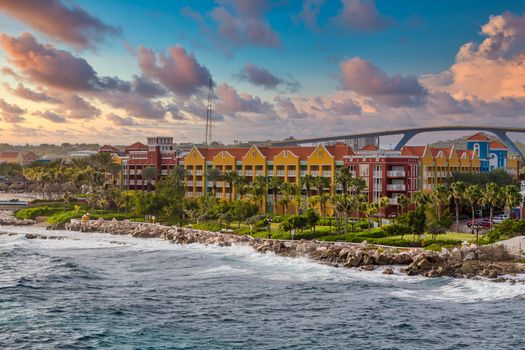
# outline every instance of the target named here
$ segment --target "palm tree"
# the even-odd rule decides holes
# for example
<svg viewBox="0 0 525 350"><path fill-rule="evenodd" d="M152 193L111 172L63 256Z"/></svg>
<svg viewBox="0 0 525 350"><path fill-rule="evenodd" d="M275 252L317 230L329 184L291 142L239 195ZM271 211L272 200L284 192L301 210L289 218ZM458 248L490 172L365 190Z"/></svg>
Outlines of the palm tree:
<svg viewBox="0 0 525 350"><path fill-rule="evenodd" d="M471 185L466 188L466 189L464 193L464 197L470 204L471 211L472 217L472 223L471 228L473 234L474 232L475 210L475 206L479 203L481 196L481 191L479 186L477 185Z"/></svg>
<svg viewBox="0 0 525 350"><path fill-rule="evenodd" d="M234 182L234 186L236 195L238 194L241 201L244 197L249 191L250 179L246 177L237 175L237 176Z"/></svg>
<svg viewBox="0 0 525 350"><path fill-rule="evenodd" d="M334 179L336 184L340 184L342 188L342 193L347 195L348 191L349 184L353 177L348 167L341 167L336 171Z"/></svg>
<svg viewBox="0 0 525 350"><path fill-rule="evenodd" d="M370 231L371 225L371 217L372 219L374 215L378 213L378 204L376 203L368 203L365 205L365 209L364 212L367 219L368 225L368 231Z"/></svg>
<svg viewBox="0 0 525 350"><path fill-rule="evenodd" d="M481 191L482 196L481 197L481 204L489 206L489 219L490 225L492 228L492 224L494 208L501 204L502 200L501 190L496 183L490 182L486 184L486 188Z"/></svg>
<svg viewBox="0 0 525 350"><path fill-rule="evenodd" d="M320 176L314 178L314 182L315 188L319 197L318 202L320 206L320 210L322 217L323 215L324 218L326 209L325 206L326 202L328 199L324 192L325 192L325 188L329 188L330 186L330 182L329 178Z"/></svg>
<svg viewBox="0 0 525 350"><path fill-rule="evenodd" d="M149 192L151 189L151 184L152 180L156 178L158 174L156 167L151 166L147 166L149 167L144 168L142 172L142 177L146 180L147 186L147 191Z"/></svg>
<svg viewBox="0 0 525 350"><path fill-rule="evenodd" d="M216 182L220 180L222 177L222 171L216 168L208 168L206 172L206 180L212 182L212 196L215 197L216 193Z"/></svg>
<svg viewBox="0 0 525 350"><path fill-rule="evenodd" d="M345 219L344 232L346 235L348 232L348 221L349 213L352 209L354 204L352 201L352 197L350 195L344 194L337 194L333 196L333 201L337 214L338 212L338 217L341 218L343 214L345 215Z"/></svg>
<svg viewBox="0 0 525 350"><path fill-rule="evenodd" d="M503 198L504 196L505 207L508 211L509 217L511 214L512 208L519 205L523 202L523 199L516 186L512 185L509 185L502 188Z"/></svg>
<svg viewBox="0 0 525 350"><path fill-rule="evenodd" d="M451 184L450 200L451 198L454 202L455 209L456 225L459 226L459 213L462 201L464 199L465 185L462 181L457 181Z"/></svg>
<svg viewBox="0 0 525 350"><path fill-rule="evenodd" d="M430 195L431 198L435 206L436 214L439 221L441 218L442 208L446 203L448 201L449 195L448 189L443 185L439 184L434 189Z"/></svg>
<svg viewBox="0 0 525 350"><path fill-rule="evenodd" d="M238 174L234 171L227 171L222 173L222 175L221 179L228 184L229 190L229 202L232 202L233 190L234 185L237 180L238 176Z"/></svg>
<svg viewBox="0 0 525 350"><path fill-rule="evenodd" d="M278 177L274 176L270 180L267 185L268 191L272 193L273 197L273 213L276 213L277 196L281 188L282 184L282 179Z"/></svg>
<svg viewBox="0 0 525 350"><path fill-rule="evenodd" d="M360 195L363 190L367 188L367 184L365 180L363 178L357 177L356 178L352 178L349 183L351 188L351 193L355 194L356 195Z"/></svg>
<svg viewBox="0 0 525 350"><path fill-rule="evenodd" d="M402 214L406 213L411 202L409 198L404 194L399 194L401 195L397 196L397 201L401 210L401 214Z"/></svg>
<svg viewBox="0 0 525 350"><path fill-rule="evenodd" d="M281 199L279 204L283 206L283 210L284 214L286 214L288 205L291 203L291 199L295 194L296 191L295 184L288 182L283 182L281 186L281 193L283 194L283 198Z"/></svg>
<svg viewBox="0 0 525 350"><path fill-rule="evenodd" d="M386 196L380 198L377 204L377 206L380 212L382 217L386 217L386 209L389 205L390 203L390 199ZM382 219L380 222L380 226L382 226Z"/></svg>
<svg viewBox="0 0 525 350"><path fill-rule="evenodd" d="M301 184L302 184L301 188L305 187L306 192L307 202L310 197L312 187L315 186L315 177L312 176L308 174L301 178Z"/></svg>
<svg viewBox="0 0 525 350"><path fill-rule="evenodd" d="M421 192L416 192L413 197L413 200L417 207L426 205L430 202L430 198L428 194Z"/></svg>
<svg viewBox="0 0 525 350"><path fill-rule="evenodd" d="M259 204L259 208L263 211L263 200L267 192L267 180L265 176L257 176L253 182L250 191L252 198L255 202Z"/></svg>

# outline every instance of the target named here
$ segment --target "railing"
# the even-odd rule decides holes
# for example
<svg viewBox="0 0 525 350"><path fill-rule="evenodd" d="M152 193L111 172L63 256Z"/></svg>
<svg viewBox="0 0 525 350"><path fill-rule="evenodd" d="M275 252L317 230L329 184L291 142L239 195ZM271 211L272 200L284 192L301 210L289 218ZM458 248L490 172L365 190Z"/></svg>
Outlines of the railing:
<svg viewBox="0 0 525 350"><path fill-rule="evenodd" d="M288 172L288 176L291 177L295 177L296 175L296 171L294 170L289 170Z"/></svg>
<svg viewBox="0 0 525 350"><path fill-rule="evenodd" d="M256 176L263 176L264 175L264 171L262 170L257 170L256 172Z"/></svg>
<svg viewBox="0 0 525 350"><path fill-rule="evenodd" d="M245 176L252 176L253 172L252 174L252 170L246 170L245 172Z"/></svg>
<svg viewBox="0 0 525 350"><path fill-rule="evenodd" d="M187 197L192 197L193 196L193 192L186 192L185 195Z"/></svg>
<svg viewBox="0 0 525 350"><path fill-rule="evenodd" d="M273 170L268 170L267 173L269 177L273 176Z"/></svg>
<svg viewBox="0 0 525 350"><path fill-rule="evenodd" d="M283 170L277 170L276 173L277 176L285 176L285 171Z"/></svg>
<svg viewBox="0 0 525 350"><path fill-rule="evenodd" d="M307 175L307 171L305 170L301 170L300 172L300 176L303 177L306 175Z"/></svg>
<svg viewBox="0 0 525 350"><path fill-rule="evenodd" d="M201 197L202 196L202 192L195 192L195 196L197 197Z"/></svg>
<svg viewBox="0 0 525 350"><path fill-rule="evenodd" d="M196 170L195 174L199 176L200 175L202 175L202 170Z"/></svg>
<svg viewBox="0 0 525 350"><path fill-rule="evenodd" d="M196 181L195 184L197 186L202 186L202 181Z"/></svg>
<svg viewBox="0 0 525 350"><path fill-rule="evenodd" d="M319 176L319 171L310 171L310 175L316 177L314 176Z"/></svg>
<svg viewBox="0 0 525 350"><path fill-rule="evenodd" d="M388 177L405 177L405 171L402 171L396 170L394 171L388 171L387 174Z"/></svg>
<svg viewBox="0 0 525 350"><path fill-rule="evenodd" d="M392 191L404 191L405 189L405 185L403 184L388 184L387 186L387 190Z"/></svg>
<svg viewBox="0 0 525 350"><path fill-rule="evenodd" d="M168 170L161 170L161 175L168 175Z"/></svg>
<svg viewBox="0 0 525 350"><path fill-rule="evenodd" d="M389 204L392 205L398 205L399 203L398 204L398 199L396 198L389 198Z"/></svg>
<svg viewBox="0 0 525 350"><path fill-rule="evenodd" d="M218 198L222 198L223 197L221 192L217 192L216 194L215 192L215 197Z"/></svg>
<svg viewBox="0 0 525 350"><path fill-rule="evenodd" d="M322 174L323 177L331 177L331 171L323 171Z"/></svg>
<svg viewBox="0 0 525 350"><path fill-rule="evenodd" d="M380 171L374 171L373 173L373 177L376 178L381 178L383 177L383 173Z"/></svg>
<svg viewBox="0 0 525 350"><path fill-rule="evenodd" d="M352 177L356 177L356 171L350 171L350 173Z"/></svg>
<svg viewBox="0 0 525 350"><path fill-rule="evenodd" d="M186 186L193 186L193 181L186 181Z"/></svg>
<svg viewBox="0 0 525 350"><path fill-rule="evenodd" d="M135 180L130 180L129 183L129 185L135 185Z"/></svg>
<svg viewBox="0 0 525 350"><path fill-rule="evenodd" d="M193 176L193 170L186 170L186 174L189 175Z"/></svg>

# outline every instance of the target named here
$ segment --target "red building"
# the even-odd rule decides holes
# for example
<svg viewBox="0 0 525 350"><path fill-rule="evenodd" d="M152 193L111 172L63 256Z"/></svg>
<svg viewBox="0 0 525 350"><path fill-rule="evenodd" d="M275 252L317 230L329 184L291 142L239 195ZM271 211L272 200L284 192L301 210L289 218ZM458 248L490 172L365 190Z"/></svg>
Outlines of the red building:
<svg viewBox="0 0 525 350"><path fill-rule="evenodd" d="M125 151L126 155L122 157L123 175L122 185L123 189L132 190L143 190L147 188L148 184L148 179L144 178L143 173L144 169L148 167L152 167L156 169L156 177L150 181L153 189L160 177L168 175L169 170L177 166L178 162L176 153L173 146L173 137L151 137L147 139L147 145L138 142L126 147Z"/></svg>
<svg viewBox="0 0 525 350"><path fill-rule="evenodd" d="M420 159L416 156L409 156L401 155L401 152L380 150L375 146L369 145L356 152L356 154L343 157L345 166L349 167L354 177L358 177L364 179L367 185L368 196L369 202L376 202L383 197L388 197L392 206L398 206L397 196L403 194L410 199L414 193L419 191Z"/></svg>

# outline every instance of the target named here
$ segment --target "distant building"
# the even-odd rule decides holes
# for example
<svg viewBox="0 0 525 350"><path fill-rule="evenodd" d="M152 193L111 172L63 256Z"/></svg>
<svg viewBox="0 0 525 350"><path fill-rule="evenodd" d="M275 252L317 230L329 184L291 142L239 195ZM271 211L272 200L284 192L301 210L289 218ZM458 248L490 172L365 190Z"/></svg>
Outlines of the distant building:
<svg viewBox="0 0 525 350"><path fill-rule="evenodd" d="M69 158L77 158L88 157L97 153L97 151L85 150L78 150L80 151L76 151L69 153Z"/></svg>
<svg viewBox="0 0 525 350"><path fill-rule="evenodd" d="M26 153L23 156L24 161L24 165L28 165L38 160L38 158L35 153L34 153L30 151Z"/></svg>
<svg viewBox="0 0 525 350"><path fill-rule="evenodd" d="M0 163L11 163L23 165L24 163L24 158L22 154L22 153L15 151L3 151L5 152L0 152Z"/></svg>
<svg viewBox="0 0 525 350"><path fill-rule="evenodd" d="M155 178L151 180L152 189L161 177L168 175L169 171L178 165L176 153L173 146L173 137L149 137L147 140L147 145L137 142L125 148L125 156L121 157L123 173L122 180L122 188L126 190L145 190L148 185L147 180L143 176L143 170L148 167L153 167L157 170L157 174Z"/></svg>
<svg viewBox="0 0 525 350"><path fill-rule="evenodd" d="M507 171L513 176L518 177L519 175L519 158L511 155L510 157L508 147L497 140L493 140L483 133L477 133L467 138L467 150L474 150L478 152L480 161L480 172L488 172L497 169L503 169Z"/></svg>

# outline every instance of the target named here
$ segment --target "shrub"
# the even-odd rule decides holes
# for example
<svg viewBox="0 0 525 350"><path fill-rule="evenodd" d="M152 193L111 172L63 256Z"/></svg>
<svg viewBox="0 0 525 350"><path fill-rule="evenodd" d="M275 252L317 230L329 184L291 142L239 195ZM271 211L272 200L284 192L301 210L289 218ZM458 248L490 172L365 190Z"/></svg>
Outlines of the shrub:
<svg viewBox="0 0 525 350"><path fill-rule="evenodd" d="M20 210L15 213L15 217L19 219L34 219L39 216L49 216L59 212L63 212L65 208L61 207L42 206L40 207L36 207L24 209Z"/></svg>
<svg viewBox="0 0 525 350"><path fill-rule="evenodd" d="M389 236L403 236L410 233L410 229L407 225L401 224L393 224L391 225L383 226L382 229L385 235L385 236L382 237Z"/></svg>

